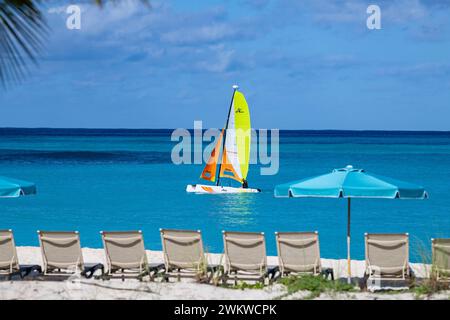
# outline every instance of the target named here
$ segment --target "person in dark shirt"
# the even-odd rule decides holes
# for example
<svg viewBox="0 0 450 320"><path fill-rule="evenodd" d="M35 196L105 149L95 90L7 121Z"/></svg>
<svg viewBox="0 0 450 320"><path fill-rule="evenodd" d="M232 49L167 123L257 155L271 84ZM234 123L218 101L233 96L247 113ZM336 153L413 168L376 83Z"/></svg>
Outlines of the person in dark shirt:
<svg viewBox="0 0 450 320"><path fill-rule="evenodd" d="M247 180L243 179L242 182L242 188L246 189L247 187L248 189L248 184Z"/></svg>

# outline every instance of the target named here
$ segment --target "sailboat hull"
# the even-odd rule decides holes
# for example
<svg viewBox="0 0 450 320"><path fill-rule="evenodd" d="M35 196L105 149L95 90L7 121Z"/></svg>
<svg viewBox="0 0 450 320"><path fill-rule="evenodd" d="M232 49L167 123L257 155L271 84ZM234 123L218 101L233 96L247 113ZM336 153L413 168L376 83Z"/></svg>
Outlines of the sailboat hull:
<svg viewBox="0 0 450 320"><path fill-rule="evenodd" d="M196 184L194 185L187 185L186 190L186 192L190 193L207 194L226 194L247 193L255 193L262 192L258 189L246 188L241 188L221 186L207 185Z"/></svg>

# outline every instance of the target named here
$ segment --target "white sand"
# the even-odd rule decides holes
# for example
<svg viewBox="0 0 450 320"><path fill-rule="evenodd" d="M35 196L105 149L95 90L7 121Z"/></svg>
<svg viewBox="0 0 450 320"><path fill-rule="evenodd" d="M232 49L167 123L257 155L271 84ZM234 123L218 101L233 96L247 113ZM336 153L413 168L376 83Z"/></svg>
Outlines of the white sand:
<svg viewBox="0 0 450 320"><path fill-rule="evenodd" d="M180 282L152 282L129 279L124 280L114 279L105 281L92 279L86 279L77 277L69 281L47 281L43 280L29 281L0 281L0 299L177 299L195 299L199 300L224 299L275 299L280 297L290 299L302 299L308 296L309 292L298 292L292 295L288 296L284 286L277 284L262 289L248 289L244 290L230 289L197 283L193 280L187 279ZM414 294L410 293L387 294L364 292L355 293L323 294L318 299L415 299ZM42 265L41 253L39 247L17 247L18 257L21 264L37 264ZM336 278L346 277L346 260L321 259L323 267L332 267ZM105 263L104 251L100 249L83 248L83 256L86 263ZM364 272L364 261L352 260L352 272L354 277L362 277ZM428 267L421 264L410 264L417 277L426 276ZM162 252L156 251L147 251L150 263L163 262ZM214 263L220 262L223 257L219 254L209 254L209 262ZM433 297L439 299L450 299L450 292L444 292ZM277 265L277 257L269 256L268 265Z"/></svg>

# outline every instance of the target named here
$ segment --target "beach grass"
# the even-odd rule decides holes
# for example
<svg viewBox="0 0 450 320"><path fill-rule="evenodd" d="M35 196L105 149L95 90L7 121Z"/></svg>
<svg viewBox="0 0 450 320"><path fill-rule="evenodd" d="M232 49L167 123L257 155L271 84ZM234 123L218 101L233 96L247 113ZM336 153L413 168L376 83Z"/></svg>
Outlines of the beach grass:
<svg viewBox="0 0 450 320"><path fill-rule="evenodd" d="M431 253L426 243L417 238L415 238L416 245L413 247L416 252L416 255L420 257L425 273L423 279L420 281L415 280L410 290L411 292L415 293L417 299L424 297L430 297L433 295L442 291L449 290L449 284L437 280L436 275L435 269L436 267L433 262ZM431 267L427 269L427 265Z"/></svg>
<svg viewBox="0 0 450 320"><path fill-rule="evenodd" d="M287 295L289 295L299 291L308 291L310 292L306 299L313 299L319 297L323 293L350 292L355 292L357 289L353 285L337 280L330 280L320 276L306 275L300 276L291 276L281 279L277 282L287 287Z"/></svg>
<svg viewBox="0 0 450 320"><path fill-rule="evenodd" d="M424 297L422 296L430 297L435 294L450 289L449 283L445 283L437 280L436 277L432 276L431 277L422 281L411 289L412 292L414 292L417 298Z"/></svg>
<svg viewBox="0 0 450 320"><path fill-rule="evenodd" d="M229 286L223 286L230 289L244 290L245 289L264 289L265 287L265 285L264 284L260 282L252 283L248 283L243 281L239 281L237 284Z"/></svg>

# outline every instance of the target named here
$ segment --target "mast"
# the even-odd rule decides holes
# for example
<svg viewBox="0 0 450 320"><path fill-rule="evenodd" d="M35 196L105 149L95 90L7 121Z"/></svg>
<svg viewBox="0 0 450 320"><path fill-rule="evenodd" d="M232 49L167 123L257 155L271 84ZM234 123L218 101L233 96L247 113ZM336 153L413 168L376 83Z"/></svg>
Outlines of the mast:
<svg viewBox="0 0 450 320"><path fill-rule="evenodd" d="M226 133L229 122L231 111L233 104L234 96L237 89L239 88L238 85L233 85L233 92L230 104L227 118L226 123L224 130L224 135L222 145L222 155L225 149L226 137ZM219 164L218 172L218 176L216 184L216 186L218 186L220 182L220 174L223 157L223 155L222 158Z"/></svg>

